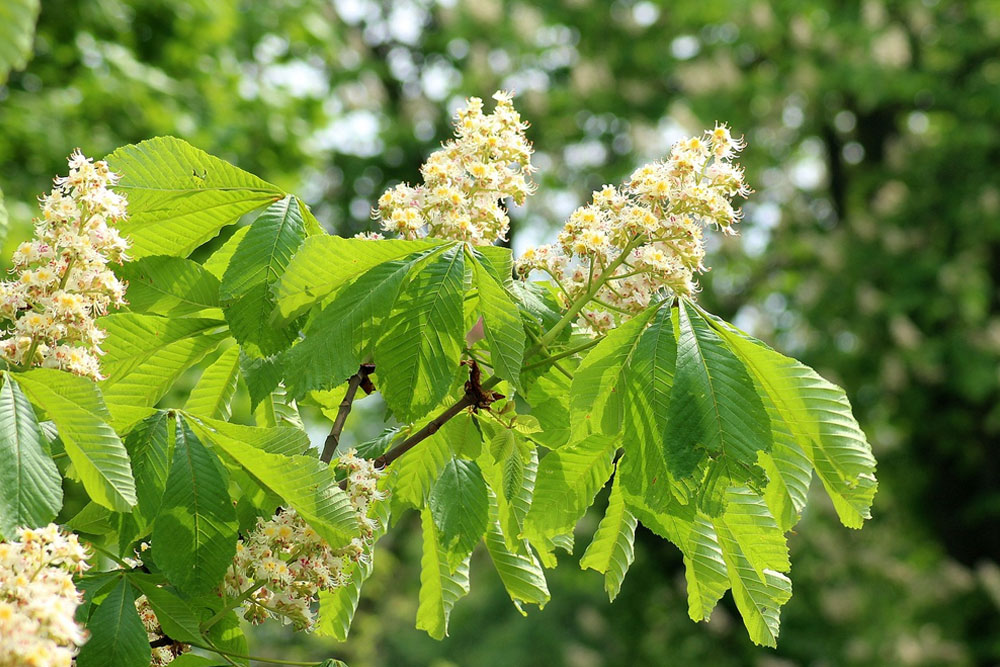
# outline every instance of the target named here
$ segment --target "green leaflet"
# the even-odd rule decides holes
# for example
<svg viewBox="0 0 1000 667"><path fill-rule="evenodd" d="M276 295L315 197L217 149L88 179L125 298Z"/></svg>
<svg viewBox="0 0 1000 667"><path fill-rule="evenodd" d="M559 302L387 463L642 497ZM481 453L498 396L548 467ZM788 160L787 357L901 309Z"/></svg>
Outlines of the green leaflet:
<svg viewBox="0 0 1000 667"><path fill-rule="evenodd" d="M521 603L536 604L542 609L550 597L544 571L525 540L515 540L513 547L508 547L499 519L496 495L490 489L489 496L489 522L485 541L487 550L504 586L516 607L524 615Z"/></svg>
<svg viewBox="0 0 1000 667"><path fill-rule="evenodd" d="M156 255L125 263L115 269L116 273L128 282L128 294L129 310L138 313L154 313L158 315L183 316L219 307L219 280L202 266L193 261L178 257Z"/></svg>
<svg viewBox="0 0 1000 667"><path fill-rule="evenodd" d="M520 483L514 495L508 498L503 491L494 494L497 505L497 519L508 551L516 552L520 547L525 518L532 503L539 462L537 449L531 446L526 457L516 445L511 455L520 457L523 465ZM478 458L478 462L491 489L504 489L507 476L506 466L502 462L495 462L491 454L484 451Z"/></svg>
<svg viewBox="0 0 1000 667"><path fill-rule="evenodd" d="M276 303L271 287L280 278L295 252L302 244L306 236L304 219L297 199L289 195L265 209L253 223L237 247L221 280L220 297L225 305L226 319L235 338L251 355L264 357L274 354L288 347L296 337L297 328L289 325L281 326L273 322Z"/></svg>
<svg viewBox="0 0 1000 667"><path fill-rule="evenodd" d="M221 281L228 267L233 256L243 239L249 231L249 226L243 226L236 229L228 239L215 251L205 260L202 266L207 271Z"/></svg>
<svg viewBox="0 0 1000 667"><path fill-rule="evenodd" d="M103 371L107 377L100 384L105 400L109 403L137 406L153 406L169 389L181 373L197 363L229 335L226 331L217 331L224 324L218 320L198 318L166 318L130 313L116 313L99 319L99 325L107 331L108 337L102 347L106 353L101 362Z"/></svg>
<svg viewBox="0 0 1000 667"><path fill-rule="evenodd" d="M9 72L13 69L19 69L25 66L31 54L36 22L40 7L40 0L10 0L0 4L0 85L6 82ZM0 196L0 207L2 207L2 196Z"/></svg>
<svg viewBox="0 0 1000 667"><path fill-rule="evenodd" d="M555 449L569 442L571 433L569 404L571 380L552 368L538 378L528 389L526 399L530 406L530 414L539 421L540 431L531 436L534 440L550 449Z"/></svg>
<svg viewBox="0 0 1000 667"><path fill-rule="evenodd" d="M580 569L593 569L605 574L605 587L610 601L614 601L620 590L625 576L634 559L634 536L637 524L637 520L627 508L622 493L620 480L616 474L610 493L608 507L591 542L580 561Z"/></svg>
<svg viewBox="0 0 1000 667"><path fill-rule="evenodd" d="M145 575L134 571L128 575L129 581L145 595L157 618L165 634L172 639L179 642L200 644L204 642L201 633L199 619L190 605L171 590L157 585L156 581L159 577L151 575Z"/></svg>
<svg viewBox="0 0 1000 667"><path fill-rule="evenodd" d="M576 523L593 502L597 493L604 485L611 473L612 459L620 441L617 437L595 434L578 442L548 453L540 462L536 479L532 503L524 521L523 535L537 548L541 551L546 541L556 536L572 531Z"/></svg>
<svg viewBox="0 0 1000 667"><path fill-rule="evenodd" d="M273 454L288 455L304 454L309 448L310 444L308 436L301 428L285 425L274 427L258 427L242 425L195 415L192 427L201 432L213 443L217 437L236 441Z"/></svg>
<svg viewBox="0 0 1000 667"><path fill-rule="evenodd" d="M54 462L43 447L44 438L31 404L16 383L5 377L0 377L3 384L0 388L0 538L13 538L16 527L38 527L48 524L61 509L63 497L60 474Z"/></svg>
<svg viewBox="0 0 1000 667"><path fill-rule="evenodd" d="M125 437L124 444L130 459L136 483L137 499L137 507L136 511L147 524L151 524L159 511L168 474L173 444L173 422L166 411L160 411L145 419Z"/></svg>
<svg viewBox="0 0 1000 667"><path fill-rule="evenodd" d="M334 548L344 546L360 534L355 513L345 492L339 488L332 469L314 456L274 453L248 443L246 439L235 437L226 433L233 425L207 420L191 420L192 427L231 457L266 488L274 493L295 510ZM251 429L258 431L289 431L295 429Z"/></svg>
<svg viewBox="0 0 1000 667"><path fill-rule="evenodd" d="M134 603L135 598L127 579L121 576L118 583L95 611L87 624L87 628L91 635L89 640L82 648L76 659L77 667L104 667L111 664L117 667L147 667L150 663L150 650L147 635Z"/></svg>
<svg viewBox="0 0 1000 667"><path fill-rule="evenodd" d="M212 156L175 137L159 137L119 148L106 158L111 168L123 176L116 188L128 196L130 218L117 224L123 236L130 239L132 256L138 258L154 255L168 255L184 257L217 234L222 227L234 223L244 214L267 205L285 196L280 189L218 158Z"/></svg>
<svg viewBox="0 0 1000 667"><path fill-rule="evenodd" d="M772 443L769 419L746 368L691 304L682 299L675 314L675 326L678 332L676 367L663 437L668 468L676 478L688 478L695 474L706 455L711 461L699 492L699 503L713 515L721 513L726 487L745 483L762 489L766 481L763 472L756 463L759 451L769 451Z"/></svg>
<svg viewBox="0 0 1000 667"><path fill-rule="evenodd" d="M422 508L434 484L447 462L453 458L454 453L442 429L422 442L395 461L388 471L391 476L390 487L393 491L391 496L394 508L400 503L405 503L417 509Z"/></svg>
<svg viewBox="0 0 1000 667"><path fill-rule="evenodd" d="M463 315L464 271L464 253L458 245L444 251L429 260L404 288L375 348L375 359L381 394L399 421L412 422L422 417L445 397L457 372L464 344Z"/></svg>
<svg viewBox="0 0 1000 667"><path fill-rule="evenodd" d="M377 265L441 245L442 241L434 240L409 241L392 239L375 242L362 239L347 239L334 236L317 235L309 237L295 254L275 287L278 307L282 318L292 319L323 299L342 285Z"/></svg>
<svg viewBox="0 0 1000 667"><path fill-rule="evenodd" d="M211 645L231 653L246 655L248 651L248 644L240 623L240 619L234 611L228 613L219 621L205 632ZM249 660L242 658L230 657L232 661L240 665L249 665Z"/></svg>
<svg viewBox="0 0 1000 667"><path fill-rule="evenodd" d="M154 522L152 534L153 560L172 584L186 594L196 595L209 592L220 582L235 553L238 527L235 510L229 497L225 472L217 456L198 439L185 421L177 417L174 427L176 435L172 462L163 494L161 508Z"/></svg>
<svg viewBox="0 0 1000 667"><path fill-rule="evenodd" d="M428 497L428 505L437 530L439 543L444 551L451 572L455 571L469 556L487 529L489 504L486 483L478 466L474 462L452 457L443 468Z"/></svg>
<svg viewBox="0 0 1000 667"><path fill-rule="evenodd" d="M525 349L525 336L520 316L514 303L505 290L504 283L510 280L510 259L502 263L507 269L506 275L496 276L497 269L494 264L487 265L482 262L489 262L482 253L473 254L467 251L467 255L472 262L478 296L478 311L483 321L483 328L496 374L508 381L516 388L520 387L520 371ZM509 254L508 250L502 249L505 253Z"/></svg>
<svg viewBox="0 0 1000 667"><path fill-rule="evenodd" d="M449 617L455 603L469 593L469 561L468 557L454 571L450 568L446 554L440 545L438 531L429 509L425 508L421 512L421 519L423 538L423 552L421 560L420 590L416 622L417 629L425 630L432 638L441 639L446 636Z"/></svg>
<svg viewBox="0 0 1000 667"><path fill-rule="evenodd" d="M256 410L257 405L272 393L278 390L284 375L284 364L285 355L281 354L265 358L252 357L241 351L239 363L240 369L250 397L251 409Z"/></svg>
<svg viewBox="0 0 1000 667"><path fill-rule="evenodd" d="M850 405L843 390L824 379L809 367L770 349L727 324L716 322L716 329L749 368L762 394L769 399L778 420L774 426L782 435L776 439L782 447L773 452L774 465L788 490L793 509L800 508L807 482L799 449L812 464L828 493L843 524L858 529L870 515L870 509L877 487L875 476L876 463L866 438L852 415Z"/></svg>
<svg viewBox="0 0 1000 667"><path fill-rule="evenodd" d="M239 362L240 351L238 346L233 345L227 349L210 365L206 368L185 403L184 410L197 415L228 420L231 415L231 403L236 391L240 368Z"/></svg>
<svg viewBox="0 0 1000 667"><path fill-rule="evenodd" d="M293 427L304 433L305 427L295 401L288 397L284 387L279 386L256 405L253 413L256 426L269 427Z"/></svg>
<svg viewBox="0 0 1000 667"><path fill-rule="evenodd" d="M89 496L100 505L119 512L128 512L136 503L135 485L127 453L118 436L107 423L110 417L97 386L90 380L53 369L38 368L27 372L7 375L18 383L34 405L43 410L57 426L60 438Z"/></svg>

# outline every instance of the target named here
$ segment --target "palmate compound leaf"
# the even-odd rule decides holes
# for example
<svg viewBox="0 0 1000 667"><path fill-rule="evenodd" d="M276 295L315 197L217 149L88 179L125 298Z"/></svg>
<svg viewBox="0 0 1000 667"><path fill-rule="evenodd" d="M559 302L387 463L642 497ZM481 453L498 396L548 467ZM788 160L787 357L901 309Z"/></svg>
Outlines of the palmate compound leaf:
<svg viewBox="0 0 1000 667"><path fill-rule="evenodd" d="M870 510L877 487L875 476L876 463L866 438L853 416L850 405L843 390L824 379L810 368L765 346L727 323L713 318L713 326L750 370L761 394L770 401L777 446L773 454L774 466L784 484L784 495L774 491L783 523L787 524L790 512L795 518L804 503L804 492L808 484L805 459L811 463L828 493L843 524L852 528L860 528L870 516ZM792 508L781 511L782 501Z"/></svg>
<svg viewBox="0 0 1000 667"><path fill-rule="evenodd" d="M516 388L520 387L519 376L525 349L525 335L520 317L515 303L508 295L504 285L504 276L495 274L496 268L484 254L467 250L467 257L472 263L475 283L478 294L478 311L483 323L483 329L490 352L490 359L498 376L510 382ZM499 262L500 266L506 266L506 279L510 274L510 262L509 257L506 262ZM496 249L505 252L509 255L509 249Z"/></svg>
<svg viewBox="0 0 1000 667"><path fill-rule="evenodd" d="M618 594L625 576L634 559L634 536L637 524L637 520L627 508L622 493L620 482L616 474L610 493L608 507L591 542L580 561L581 569L593 569L605 574L605 588L612 603Z"/></svg>
<svg viewBox="0 0 1000 667"><path fill-rule="evenodd" d="M700 507L712 515L719 515L723 509L726 488L735 485L746 484L762 489L767 481L764 472L757 464L758 452L771 450L772 438L768 415L745 366L691 303L682 298L674 315L674 325L677 332L677 357L663 437L667 466L674 477L680 479L690 478L703 469L702 463L707 456L711 462L697 492Z"/></svg>
<svg viewBox="0 0 1000 667"><path fill-rule="evenodd" d="M43 436L32 406L16 383L0 375L0 486L0 538L13 539L16 527L38 527L48 524L61 509L63 496L60 475L55 463L43 447Z"/></svg>
<svg viewBox="0 0 1000 667"><path fill-rule="evenodd" d="M451 573L466 560L485 533L488 525L489 504L486 484L477 463L453 457L443 468L428 497L428 505L437 530L438 540L444 550Z"/></svg>
<svg viewBox="0 0 1000 667"><path fill-rule="evenodd" d="M441 240L401 240L393 239L374 242L362 239L347 239L335 236L315 235L308 238L292 258L285 271L274 287L280 316L289 321L324 299L342 285L380 264L405 257L414 253L442 245Z"/></svg>
<svg viewBox="0 0 1000 667"><path fill-rule="evenodd" d="M7 375L8 379L13 378L35 406L45 411L58 429L60 439L88 494L93 501L113 511L129 512L136 503L136 489L127 452L118 436L108 423L110 417L97 386L88 379L54 369L38 368L27 372Z"/></svg>
<svg viewBox="0 0 1000 667"><path fill-rule="evenodd" d="M167 477L160 510L154 522L152 533L153 560L173 585L186 594L197 595L209 592L220 582L236 551L238 524L235 510L227 490L228 481L226 473L216 454L202 443L186 422L178 416L172 425L175 430L175 440L171 466Z"/></svg>
<svg viewBox="0 0 1000 667"><path fill-rule="evenodd" d="M285 196L281 189L261 179L174 137L157 137L137 144L121 147L106 158L111 169L123 175L116 188L129 198L129 218L118 225L122 235L131 241L130 254L136 258L157 255L187 256L195 249L216 235L222 227L236 222L242 215L275 202Z"/></svg>
<svg viewBox="0 0 1000 667"><path fill-rule="evenodd" d="M402 290L393 313L389 315L382 336L376 344L374 356L382 396L398 420L411 423L422 417L445 397L456 374L464 346L463 307L464 283L464 254L460 246L453 246L432 257Z"/></svg>
<svg viewBox="0 0 1000 667"><path fill-rule="evenodd" d="M447 634L448 621L453 607L458 600L468 594L470 589L468 556L454 571L450 568L446 551L441 545L438 531L429 508L424 508L421 512L421 521L423 537L423 547L416 627L425 631L434 639L443 639Z"/></svg>
<svg viewBox="0 0 1000 667"><path fill-rule="evenodd" d="M304 213L295 197L288 196L268 206L253 222L235 250L221 279L220 298L225 305L226 319L235 338L251 355L264 357L274 354L288 347L296 337L297 328L287 323L276 323L274 316L277 303L271 289L284 272L292 257L306 238Z"/></svg>

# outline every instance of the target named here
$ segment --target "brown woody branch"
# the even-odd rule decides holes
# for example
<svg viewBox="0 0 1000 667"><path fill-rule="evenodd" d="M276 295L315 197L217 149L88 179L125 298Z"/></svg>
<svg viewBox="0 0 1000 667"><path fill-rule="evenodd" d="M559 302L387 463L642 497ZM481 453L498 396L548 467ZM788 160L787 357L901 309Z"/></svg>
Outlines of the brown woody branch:
<svg viewBox="0 0 1000 667"><path fill-rule="evenodd" d="M339 444L340 437L348 416L352 409L354 398L360 386L368 395L374 390L374 386L368 376L375 371L375 364L363 363L355 374L349 379L347 391L339 406L335 420L330 432L325 441L324 448L320 458L323 462L328 463L332 460L334 454Z"/></svg>

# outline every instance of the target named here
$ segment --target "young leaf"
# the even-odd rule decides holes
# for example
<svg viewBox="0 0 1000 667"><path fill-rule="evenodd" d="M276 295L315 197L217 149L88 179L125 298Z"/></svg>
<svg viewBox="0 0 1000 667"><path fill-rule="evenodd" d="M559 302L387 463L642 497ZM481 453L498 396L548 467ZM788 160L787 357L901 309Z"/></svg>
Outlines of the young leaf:
<svg viewBox="0 0 1000 667"><path fill-rule="evenodd" d="M82 648L76 659L77 667L102 667L113 664L117 667L148 667L151 658L147 635L134 603L135 598L127 579L123 577L95 611L86 626L92 636Z"/></svg>
<svg viewBox="0 0 1000 667"><path fill-rule="evenodd" d="M434 639L443 639L447 634L448 621L454 604L469 592L469 562L468 558L455 569L450 568L446 554L440 545L438 531L429 509L425 508L421 513L421 520L423 536L423 554L421 560L421 567L419 599L416 621L416 627L425 631Z"/></svg>
<svg viewBox="0 0 1000 667"><path fill-rule="evenodd" d="M159 510L167 479L172 447L172 434L168 429L172 422L167 411L160 411L144 420L125 437L124 444L129 456L136 482L137 498L137 512L145 522L150 523L154 520Z"/></svg>
<svg viewBox="0 0 1000 667"><path fill-rule="evenodd" d="M476 285L479 297L478 308L482 320L486 340L489 346L492 362L497 375L510 382L515 388L520 387L519 375L525 349L525 336L521 320L515 304L507 294L502 283L476 256L470 254L474 269Z"/></svg>
<svg viewBox="0 0 1000 667"><path fill-rule="evenodd" d="M509 499L503 491L505 484L505 471L503 463L494 462L491 455L485 452L477 459L497 503L497 516L507 549L512 552L516 552L520 549L521 535L524 525L524 520L532 503L538 468L538 453L536 448L530 446L526 456L522 451L515 454L520 457L523 464L520 485ZM498 488L501 493L495 493ZM515 446L515 451L520 448Z"/></svg>
<svg viewBox="0 0 1000 667"><path fill-rule="evenodd" d="M453 457L454 453L443 433L439 431L422 442L399 458L389 469L394 507L399 503L405 503L418 509L423 507L430 492L445 466Z"/></svg>
<svg viewBox="0 0 1000 667"><path fill-rule="evenodd" d="M488 552L506 590L519 611L525 615L520 603L535 604L542 608L550 598L544 571L525 540L516 540L513 548L508 548L499 520L496 495L490 491L489 522L485 541Z"/></svg>
<svg viewBox="0 0 1000 667"><path fill-rule="evenodd" d="M292 319L323 299L342 285L359 276L377 265L441 245L441 240L401 240L393 239L374 242L362 239L347 239L335 236L317 235L309 237L295 254L275 287L278 306L281 316L286 319Z"/></svg>
<svg viewBox="0 0 1000 667"><path fill-rule="evenodd" d="M115 268L115 272L129 283L128 288L129 310L138 313L154 313L158 315L183 316L219 306L219 280L197 262L177 257L156 255L129 262Z"/></svg>
<svg viewBox="0 0 1000 667"><path fill-rule="evenodd" d="M186 594L197 595L212 590L221 580L235 553L238 527L235 510L229 497L225 472L216 455L199 440L184 421L177 417L173 460L166 483L160 511L155 520L152 533L153 559L172 584Z"/></svg>
<svg viewBox="0 0 1000 667"><path fill-rule="evenodd" d="M581 569L591 568L605 574L605 588L612 603L618 594L625 576L634 559L634 535L638 521L626 507L622 493L620 480L616 474L610 493L608 507L591 542L580 561Z"/></svg>
<svg viewBox="0 0 1000 667"><path fill-rule="evenodd" d="M770 451L772 440L768 416L745 367L691 304L683 299L676 313L675 326L678 330L676 367L664 435L667 466L676 478L691 477L706 455L713 460L708 475L712 487L723 489L734 484L749 484L763 488L765 480L763 472L756 464L759 451ZM721 509L717 503L711 502L714 515Z"/></svg>
<svg viewBox="0 0 1000 667"><path fill-rule="evenodd" d="M240 352L239 347L234 345L226 350L205 370L186 401L184 409L193 414L226 420L231 416L231 402L235 394L240 367L239 362Z"/></svg>
<svg viewBox="0 0 1000 667"><path fill-rule="evenodd" d="M303 216L296 198L288 196L266 208L253 223L235 251L221 280L220 297L226 305L225 314L234 336L241 345L255 356L266 357L287 348L296 337L296 327L275 325L272 317L275 307L275 299L270 289L283 273L296 250L301 246L306 236Z"/></svg>
<svg viewBox="0 0 1000 667"><path fill-rule="evenodd" d="M56 516L62 506L63 497L60 474L54 462L43 447L43 436L32 406L17 384L9 379L0 378L3 383L0 387L0 538L13 538L16 527L36 527L46 525Z"/></svg>
<svg viewBox="0 0 1000 667"><path fill-rule="evenodd" d="M488 518L488 507L487 488L481 472L474 462L453 457L444 467L428 498L428 506L437 529L439 542L446 553L451 573L467 558L486 531Z"/></svg>
<svg viewBox="0 0 1000 667"><path fill-rule="evenodd" d="M7 377L15 379L34 405L42 409L57 426L60 438L89 496L97 503L115 511L128 512L136 503L136 490L127 452L118 436L107 423L109 415L96 385L88 379L53 369L40 368Z"/></svg>
<svg viewBox="0 0 1000 667"><path fill-rule="evenodd" d="M399 421L410 422L417 420L444 398L452 384L460 361L464 342L463 319L464 269L462 249L456 246L434 256L406 286L386 324L385 331L375 347L375 361L383 398Z"/></svg>
<svg viewBox="0 0 1000 667"><path fill-rule="evenodd" d="M172 137L157 137L137 144L121 147L106 158L111 169L123 175L116 188L128 196L129 204L129 218L117 224L122 235L131 241L130 255L137 258L153 255L168 255L184 257L217 234L222 227L234 223L244 214L283 198L284 194L279 188L202 151L179 139Z"/></svg>
<svg viewBox="0 0 1000 667"><path fill-rule="evenodd" d="M784 356L747 337L728 325L718 324L716 328L727 343L747 365L760 389L774 407L776 440L784 446L773 453L775 468L791 494L792 503L802 502L806 475L801 469L802 462L794 447L798 447L812 464L828 493L843 524L858 529L869 516L877 485L875 474L876 463L870 446L852 414L850 405L843 390L822 378L815 371L795 360Z"/></svg>

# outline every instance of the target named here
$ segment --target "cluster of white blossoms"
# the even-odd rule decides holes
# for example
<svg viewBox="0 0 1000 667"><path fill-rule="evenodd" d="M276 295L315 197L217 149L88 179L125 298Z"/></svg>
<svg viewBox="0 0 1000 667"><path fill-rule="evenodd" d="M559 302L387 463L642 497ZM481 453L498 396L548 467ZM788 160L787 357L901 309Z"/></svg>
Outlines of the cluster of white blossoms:
<svg viewBox="0 0 1000 667"><path fill-rule="evenodd" d="M693 137L675 144L666 160L641 166L620 189L609 185L594 193L592 202L576 210L567 220L555 244L526 249L517 262L517 271L524 276L535 269L548 273L560 288L565 305L592 291L592 299L581 312L581 327L600 333L614 327L621 318L643 310L654 301L674 295L692 295L697 289L694 275L705 271L702 227L714 226L731 235L742 214L731 203L735 196L747 197L750 191L743 179L743 169L731 161L744 146L742 140L733 138L728 127L720 124L700 137Z"/></svg>
<svg viewBox="0 0 1000 667"><path fill-rule="evenodd" d="M441 149L431 154L421 169L423 185L414 187L404 183L386 191L379 200L372 216L381 220L383 230L396 233L407 240L425 236L463 241L476 245L490 245L498 239L505 239L509 228L507 212L501 202L509 198L519 205L534 191L530 158L533 149L524 134L528 126L513 107L511 93L497 92L493 97L497 104L491 114L483 114L483 100L474 97L467 100L467 106L455 115L455 138L445 143Z"/></svg>
<svg viewBox="0 0 1000 667"><path fill-rule="evenodd" d="M148 640L151 644L164 639L165 635L159 621L146 596L141 594L135 601L135 607L146 631ZM178 656L190 650L190 645L177 642L172 642L164 646L156 646L151 649L152 653L151 667L164 667L169 664Z"/></svg>
<svg viewBox="0 0 1000 667"><path fill-rule="evenodd" d="M82 600L82 595L74 585L73 575L86 571L88 554L75 535L61 532L57 525L52 524L40 529L18 528L15 541L0 542L0 667L69 667L80 646L87 641L87 633L73 618Z"/></svg>
<svg viewBox="0 0 1000 667"><path fill-rule="evenodd" d="M361 533L348 546L333 550L294 510L285 509L269 520L259 518L256 526L245 539L237 543L237 552L224 580L223 591L227 598L247 597L242 606L245 619L258 624L272 616L305 631L311 630L315 620L312 608L320 590L333 590L349 583L351 563L370 557L370 548L378 521L369 516L372 503L385 497L377 488L378 479L384 475L370 460L358 458L351 449L341 457L337 465L347 472L346 492L357 515Z"/></svg>
<svg viewBox="0 0 1000 667"><path fill-rule="evenodd" d="M124 261L129 245L112 225L126 217L126 199L108 188L119 179L104 161L92 162L77 150L69 157L69 176L55 178L53 191L41 198L42 217L35 220L35 240L21 244L14 253L12 271L18 275L15 279L0 282L0 317L12 321L14 326L0 339L0 358L25 367L37 365L62 369L95 379L101 378L98 356L105 332L94 325L94 318L107 312L108 307L124 305L125 286L107 267L107 263Z"/></svg>

